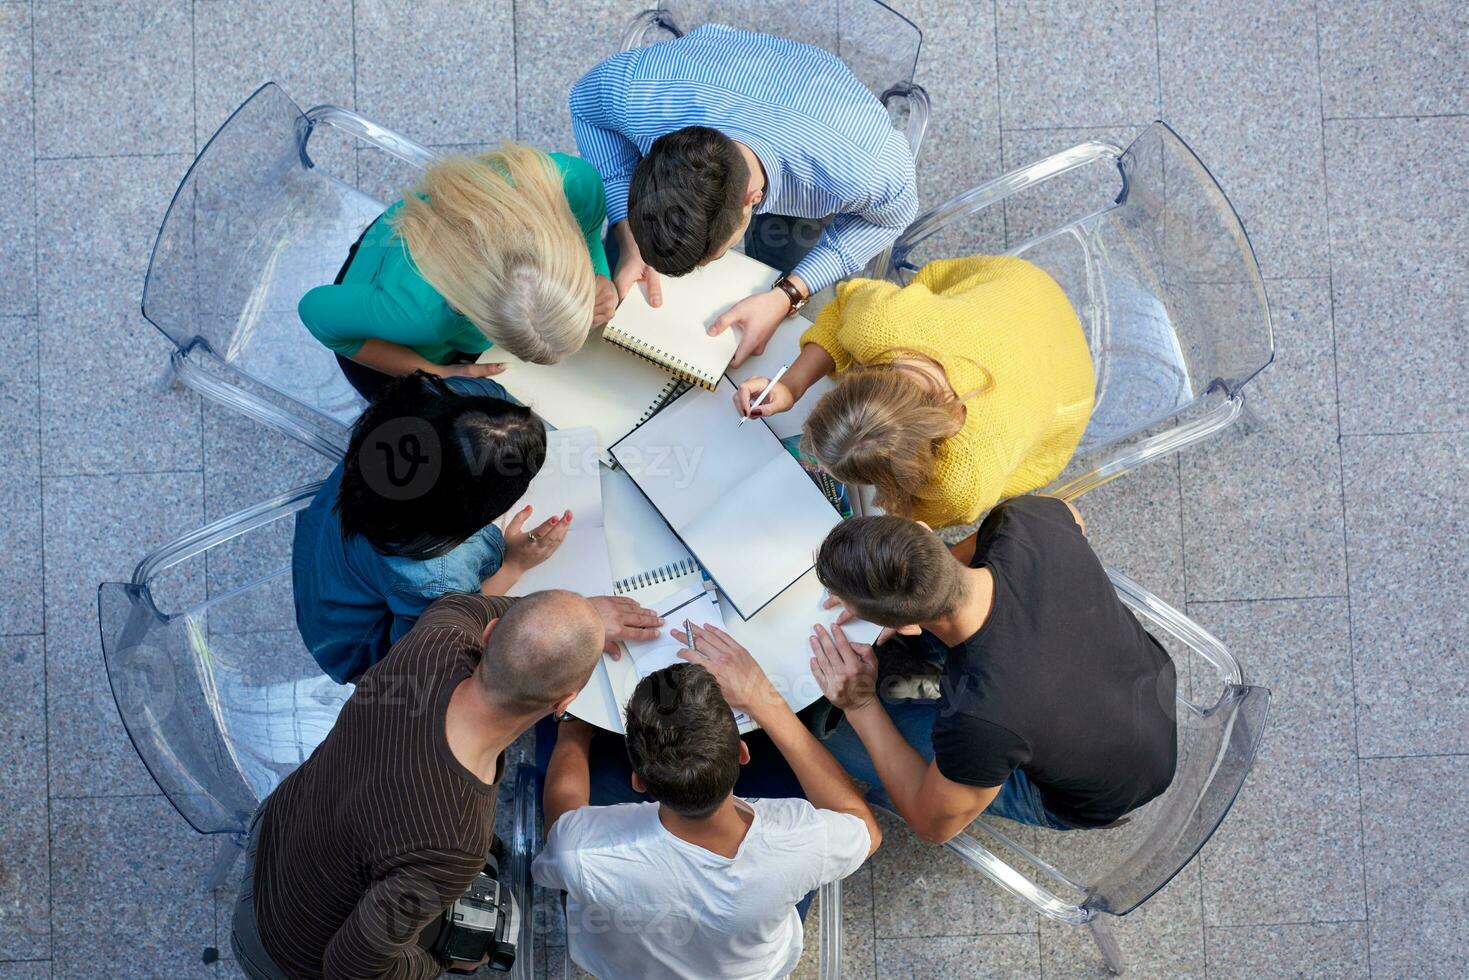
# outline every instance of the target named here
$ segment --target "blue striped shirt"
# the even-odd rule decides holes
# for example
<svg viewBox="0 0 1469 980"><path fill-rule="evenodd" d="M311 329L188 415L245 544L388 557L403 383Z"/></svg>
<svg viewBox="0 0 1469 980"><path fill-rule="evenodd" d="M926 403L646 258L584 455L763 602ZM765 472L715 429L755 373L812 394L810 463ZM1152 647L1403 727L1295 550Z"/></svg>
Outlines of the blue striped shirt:
<svg viewBox="0 0 1469 980"><path fill-rule="evenodd" d="M832 218L815 247L793 270L815 291L860 271L870 259L892 243L918 213L914 165L905 137L894 129L884 106L835 55L813 46L715 24L702 27L681 38L617 54L596 66L576 83L568 98L574 133L581 156L595 166L605 182L609 223L626 219L629 182L638 161L658 137L694 124L710 127L747 146L761 162L768 180L766 194L754 211L809 218Z"/></svg>

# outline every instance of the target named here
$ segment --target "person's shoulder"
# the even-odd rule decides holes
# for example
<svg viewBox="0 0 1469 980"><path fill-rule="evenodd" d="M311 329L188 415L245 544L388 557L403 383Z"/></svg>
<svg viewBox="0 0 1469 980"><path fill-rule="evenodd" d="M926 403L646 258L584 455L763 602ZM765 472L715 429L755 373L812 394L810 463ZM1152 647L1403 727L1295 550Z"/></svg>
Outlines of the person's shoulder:
<svg viewBox="0 0 1469 980"><path fill-rule="evenodd" d="M1080 535L1081 531L1067 503L1059 498L1037 494L1026 494L1003 501L992 509L980 528L981 542L987 537L998 537L1006 534L1030 536L1045 534Z"/></svg>
<svg viewBox="0 0 1469 980"><path fill-rule="evenodd" d="M574 849L584 856L613 851L642 851L645 847L645 832L656 819L657 803L636 802L602 806L585 806L564 813L557 819L548 832L545 850L550 853Z"/></svg>
<svg viewBox="0 0 1469 980"><path fill-rule="evenodd" d="M593 165L579 156L558 151L552 151L547 154L562 174L564 183L569 186L590 181L600 183L600 175Z"/></svg>

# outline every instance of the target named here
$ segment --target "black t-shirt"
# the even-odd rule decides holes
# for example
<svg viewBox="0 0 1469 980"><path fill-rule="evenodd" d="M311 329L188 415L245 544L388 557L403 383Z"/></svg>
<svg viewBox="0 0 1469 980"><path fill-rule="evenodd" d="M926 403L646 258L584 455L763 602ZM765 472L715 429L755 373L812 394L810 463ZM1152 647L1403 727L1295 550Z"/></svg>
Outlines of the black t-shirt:
<svg viewBox="0 0 1469 980"><path fill-rule="evenodd" d="M980 787L998 786L1018 767L1038 787L1048 810L1065 822L1083 827L1106 824L1162 793L1171 782L1176 762L1175 673L1171 659L1123 604L1064 502L1030 495L1009 501L993 510L979 529L972 567L986 566L994 577L994 601L984 625L964 643L948 650L947 679L933 733L937 768L953 782Z"/></svg>

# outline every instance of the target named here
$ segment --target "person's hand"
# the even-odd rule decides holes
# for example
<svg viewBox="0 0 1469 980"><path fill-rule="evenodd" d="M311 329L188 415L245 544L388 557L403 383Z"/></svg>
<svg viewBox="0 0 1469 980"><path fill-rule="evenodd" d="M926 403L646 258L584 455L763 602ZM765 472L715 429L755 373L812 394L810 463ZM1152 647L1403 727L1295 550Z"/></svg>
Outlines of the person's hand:
<svg viewBox="0 0 1469 980"><path fill-rule="evenodd" d="M711 324L707 331L710 336L718 336L733 326L740 330L740 339L730 366L738 367L751 356L763 353L768 340L789 314L791 305L789 297L780 290L772 290L747 297L734 305Z"/></svg>
<svg viewBox="0 0 1469 980"><path fill-rule="evenodd" d="M619 293L612 280L599 274L594 277L595 291L593 325L605 324L611 319L617 308L619 300Z"/></svg>
<svg viewBox="0 0 1469 980"><path fill-rule="evenodd" d="M827 593L823 601L823 607L828 609L840 607L841 611L835 620L834 625L840 626L861 618L859 615L838 598ZM908 635L913 636L920 635L922 631L921 627L917 625L908 625L896 628L882 628L871 646L880 646L885 643L895 635Z"/></svg>
<svg viewBox="0 0 1469 980"><path fill-rule="evenodd" d="M752 377L741 384L734 395L734 404L741 415L757 418L770 416L790 410L794 405L795 401L791 392L783 383L778 382L773 385L764 402L752 412L751 407L765 387L769 383L769 379L764 377Z"/></svg>
<svg viewBox="0 0 1469 980"><path fill-rule="evenodd" d="M572 520L572 513L568 510L561 515L552 517L530 531L524 529L533 508L527 505L517 513L503 532L506 545L504 563L522 573L548 559L564 540Z"/></svg>
<svg viewBox="0 0 1469 980"><path fill-rule="evenodd" d="M481 378L497 375L503 372L506 366L502 363L466 363L464 364L454 364L436 365L433 373L444 378L454 377Z"/></svg>
<svg viewBox="0 0 1469 980"><path fill-rule="evenodd" d="M722 630L709 624L699 626L690 624L693 634L692 643L682 630L672 630L672 636L686 647L677 653L684 660L705 667L714 675L727 702L736 710L744 712L758 722L764 709L785 702L760 666L743 646Z"/></svg>
<svg viewBox="0 0 1469 980"><path fill-rule="evenodd" d="M620 301L627 296L636 283L643 282L647 300L651 307L660 307L662 302L661 285L657 271L643 261L635 240L624 221L613 228L619 244L619 261L613 277L613 282Z"/></svg>
<svg viewBox="0 0 1469 980"><path fill-rule="evenodd" d="M835 706L850 713L873 702L876 696L877 676L877 662L870 645L850 642L839 624L828 631L818 624L810 641L813 657L810 663L812 672L827 699Z"/></svg>
<svg viewBox="0 0 1469 980"><path fill-rule="evenodd" d="M664 622L654 611L641 606L630 597L596 596L588 600L596 610L603 623L606 641L603 650L615 659L620 659L621 652L617 641L640 640L651 640L660 636L657 627Z"/></svg>

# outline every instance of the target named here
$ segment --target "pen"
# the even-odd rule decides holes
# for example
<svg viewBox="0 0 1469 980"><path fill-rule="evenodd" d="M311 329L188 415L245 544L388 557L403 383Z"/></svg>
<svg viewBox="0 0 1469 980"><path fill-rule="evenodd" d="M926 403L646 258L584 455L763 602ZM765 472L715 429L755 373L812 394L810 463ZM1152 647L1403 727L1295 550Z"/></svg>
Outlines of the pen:
<svg viewBox="0 0 1469 980"><path fill-rule="evenodd" d="M684 618L684 626L685 634L688 641L689 648L697 653L699 652L695 644L695 640L691 628L690 619Z"/></svg>
<svg viewBox="0 0 1469 980"><path fill-rule="evenodd" d="M751 405L750 410L752 412L761 405L768 396L776 383L779 382L788 369L789 365L783 365L773 378L769 381ZM741 419L738 427L742 427L745 422L749 420L750 415L746 414Z"/></svg>

